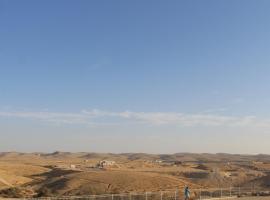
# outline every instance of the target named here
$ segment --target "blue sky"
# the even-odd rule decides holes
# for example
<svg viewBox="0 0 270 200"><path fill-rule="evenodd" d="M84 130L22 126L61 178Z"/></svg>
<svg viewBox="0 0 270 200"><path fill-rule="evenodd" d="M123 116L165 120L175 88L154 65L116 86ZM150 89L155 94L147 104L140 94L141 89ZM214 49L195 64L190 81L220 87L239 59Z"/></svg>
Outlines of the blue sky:
<svg viewBox="0 0 270 200"><path fill-rule="evenodd" d="M0 147L0 151L51 151L56 150L118 152L178 152L182 151L205 152L270 153L265 141L270 139L268 135L270 114L269 76L270 72L270 24L269 1L228 0L220 1L119 1L38 1L0 0L0 133L3 143ZM20 138L20 142L14 143L14 138ZM88 146L93 139L96 145ZM107 148L100 148L104 143ZM231 144L232 137L236 142ZM201 137L206 138L202 143Z"/></svg>

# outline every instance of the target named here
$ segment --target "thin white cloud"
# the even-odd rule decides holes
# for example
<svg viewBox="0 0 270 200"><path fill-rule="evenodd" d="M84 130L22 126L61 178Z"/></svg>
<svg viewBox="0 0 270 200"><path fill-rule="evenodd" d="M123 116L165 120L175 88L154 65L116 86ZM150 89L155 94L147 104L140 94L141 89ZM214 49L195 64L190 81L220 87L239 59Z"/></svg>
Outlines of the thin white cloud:
<svg viewBox="0 0 270 200"><path fill-rule="evenodd" d="M153 125L168 125L191 126L241 126L264 127L270 127L270 119L261 119L254 116L246 116L240 117L220 115L208 114L189 114L173 112L133 112L129 111L119 112L114 112L98 110L83 110L83 111L76 113L45 112L13 111L0 111L0 118L11 118L24 119L37 120L56 123L71 124L100 124L113 123L117 121L121 123L143 123Z"/></svg>
<svg viewBox="0 0 270 200"><path fill-rule="evenodd" d="M19 111L3 111L5 112L0 112L0 117L9 118L15 118L28 119L45 121L61 123L86 123L85 118L79 113L65 113L45 112L39 112Z"/></svg>

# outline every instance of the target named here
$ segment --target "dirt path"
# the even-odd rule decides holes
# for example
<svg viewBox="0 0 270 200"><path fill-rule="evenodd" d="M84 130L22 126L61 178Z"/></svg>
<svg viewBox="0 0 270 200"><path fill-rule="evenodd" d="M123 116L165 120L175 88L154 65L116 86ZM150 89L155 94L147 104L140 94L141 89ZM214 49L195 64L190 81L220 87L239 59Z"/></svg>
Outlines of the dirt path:
<svg viewBox="0 0 270 200"><path fill-rule="evenodd" d="M12 184L11 184L5 180L0 177L0 182L10 187L12 187Z"/></svg>

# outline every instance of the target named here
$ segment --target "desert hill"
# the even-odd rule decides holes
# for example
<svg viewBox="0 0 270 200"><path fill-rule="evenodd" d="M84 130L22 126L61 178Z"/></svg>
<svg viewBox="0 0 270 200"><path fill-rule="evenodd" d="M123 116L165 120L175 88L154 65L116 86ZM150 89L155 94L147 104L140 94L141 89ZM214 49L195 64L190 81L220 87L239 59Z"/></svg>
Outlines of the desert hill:
<svg viewBox="0 0 270 200"><path fill-rule="evenodd" d="M269 188L270 156L266 155L209 154L198 154L188 153L166 154L123 153L124 154L78 152L80 153L62 152L59 151L51 153L30 153L8 152L0 153L0 196L10 197L41 196L85 195L94 194L156 191L179 188L182 189L186 184L193 188L203 188L221 186L225 187L234 186L255 186L263 188Z"/></svg>

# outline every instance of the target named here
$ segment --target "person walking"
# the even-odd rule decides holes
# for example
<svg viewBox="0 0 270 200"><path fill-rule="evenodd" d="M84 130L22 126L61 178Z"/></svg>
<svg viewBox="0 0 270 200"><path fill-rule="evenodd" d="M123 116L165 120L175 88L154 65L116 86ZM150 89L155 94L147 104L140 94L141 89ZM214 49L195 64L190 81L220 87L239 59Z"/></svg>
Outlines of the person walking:
<svg viewBox="0 0 270 200"><path fill-rule="evenodd" d="M185 200L189 200L190 198L190 191L188 186L186 186L184 190Z"/></svg>

